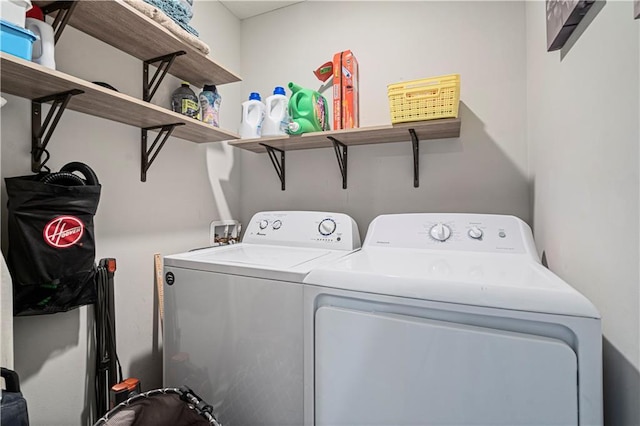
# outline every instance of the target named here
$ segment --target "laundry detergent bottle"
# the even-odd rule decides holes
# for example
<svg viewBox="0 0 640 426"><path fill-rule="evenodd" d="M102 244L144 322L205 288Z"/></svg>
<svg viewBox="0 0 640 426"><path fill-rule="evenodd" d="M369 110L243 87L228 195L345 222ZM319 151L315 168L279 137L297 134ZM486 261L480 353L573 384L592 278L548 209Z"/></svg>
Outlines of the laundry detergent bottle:
<svg viewBox="0 0 640 426"><path fill-rule="evenodd" d="M172 95L171 102L172 110L195 119L199 119L200 112L199 103L199 99L190 87L188 82L182 82L180 87L175 90Z"/></svg>
<svg viewBox="0 0 640 426"><path fill-rule="evenodd" d="M285 135L289 124L288 101L283 87L278 86L274 89L273 94L267 98L265 102L266 108L265 118L262 129L262 136L272 136Z"/></svg>
<svg viewBox="0 0 640 426"><path fill-rule="evenodd" d="M242 119L239 131L240 137L244 139L257 138L261 137L261 130L265 114L265 104L261 102L261 98L259 93L253 92L249 95L249 100L242 103Z"/></svg>
<svg viewBox="0 0 640 426"><path fill-rule="evenodd" d="M330 130L328 118L328 105L326 100L319 92L309 89L305 89L294 83L290 82L288 86L293 93L289 101L288 109L291 121L288 127L288 132L295 135L304 133Z"/></svg>
<svg viewBox="0 0 640 426"><path fill-rule="evenodd" d="M199 99L201 112L201 120L205 123L215 127L219 127L219 113L221 101L221 97L217 90L215 85L205 85L202 91L199 95Z"/></svg>

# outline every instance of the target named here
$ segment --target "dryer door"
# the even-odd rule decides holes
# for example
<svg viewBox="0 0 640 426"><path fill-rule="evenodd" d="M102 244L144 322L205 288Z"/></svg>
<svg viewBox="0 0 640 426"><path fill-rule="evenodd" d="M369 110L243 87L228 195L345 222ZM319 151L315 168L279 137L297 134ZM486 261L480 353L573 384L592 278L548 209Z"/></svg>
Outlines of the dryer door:
<svg viewBox="0 0 640 426"><path fill-rule="evenodd" d="M392 314L360 311L326 306L318 309L315 315L315 425L322 425L532 425L577 425L577 361L574 351L562 341L524 334Z"/></svg>

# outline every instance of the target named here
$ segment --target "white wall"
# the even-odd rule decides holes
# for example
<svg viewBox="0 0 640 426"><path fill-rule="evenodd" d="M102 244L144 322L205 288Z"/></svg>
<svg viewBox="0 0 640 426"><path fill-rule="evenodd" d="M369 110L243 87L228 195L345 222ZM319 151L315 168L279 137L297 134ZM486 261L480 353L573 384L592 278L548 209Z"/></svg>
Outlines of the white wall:
<svg viewBox="0 0 640 426"><path fill-rule="evenodd" d="M639 324L639 184L639 42L640 22L632 19L632 1L609 1L562 59L560 52L547 53L545 41L545 7L543 2L527 2L527 78L528 141L532 169L535 176L534 205L535 236L539 250L546 251L550 268L592 300L601 313L604 334L605 416L608 425L640 425Z"/></svg>
<svg viewBox="0 0 640 426"><path fill-rule="evenodd" d="M102 184L102 196L95 220L97 257L115 257L119 263L116 278L116 311L118 352L126 375L140 378L145 389L161 387L161 351L153 318L153 254L157 252L165 255L208 244L208 227L211 220L239 216L239 158L229 147L219 144L200 145L174 138L169 140L148 172L146 184L140 182L140 130L67 110L50 143L51 160L49 164L54 171L69 161L84 161L95 170ZM32 425L67 425L88 424L88 407L92 392L85 389L92 379L85 378L86 373L93 370L93 359L88 361L87 344L93 318L92 309L82 308L71 312L39 317L20 317L15 319L15 368L21 375ZM125 93L138 97L142 94L140 61L71 28L67 28L58 45L56 53L58 69L91 81L106 81ZM230 69L239 72L240 22L218 2L195 2L193 24L201 33L201 38L212 47L211 56ZM10 101L2 110L2 177L30 174L30 102L13 96L5 96ZM221 126L234 130L239 117L240 85L236 83L219 88L223 97ZM174 77L165 81L153 102L168 105L169 94L180 84ZM3 188L2 205L6 205L6 195ZM3 217L6 231L6 209Z"/></svg>
<svg viewBox="0 0 640 426"><path fill-rule="evenodd" d="M244 152L242 172L242 219L246 222L256 211L270 209L308 209L346 212L355 218L363 235L371 219L380 214L396 212L458 211L514 214L528 221L530 213L525 130L525 63L524 4L520 2L339 2L310 1L242 21L242 49L243 97L256 90L265 98L276 85L284 86L290 81L315 89L322 85L311 72L339 51L349 49L355 53L360 65L361 126L390 124L386 87L389 83L460 72L462 80L461 107L462 131L460 139L421 142L420 189L413 188L411 142L348 148L348 190L342 190L340 174L333 150L324 149L286 153L287 190L283 192L267 155Z"/></svg>

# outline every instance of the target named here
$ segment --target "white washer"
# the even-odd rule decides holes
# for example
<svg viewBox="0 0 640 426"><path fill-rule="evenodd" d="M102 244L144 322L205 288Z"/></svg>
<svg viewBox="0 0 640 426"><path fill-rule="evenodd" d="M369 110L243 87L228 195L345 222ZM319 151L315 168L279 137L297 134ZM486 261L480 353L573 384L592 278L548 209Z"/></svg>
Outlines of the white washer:
<svg viewBox="0 0 640 426"><path fill-rule="evenodd" d="M305 279L305 425L512 425L602 425L602 383L601 326L598 312L587 299L539 263L529 226L513 216L457 214L407 214L379 216L371 223L362 250L329 265L314 269Z"/></svg>
<svg viewBox="0 0 640 426"><path fill-rule="evenodd" d="M269 425L278 426L303 424L303 291L302 280L312 268L342 257L360 248L360 239L356 223L345 214L316 212L263 212L255 215L248 224L242 243L164 257L165 279L164 365L164 386L188 385L206 401L213 405L216 416L226 426Z"/></svg>

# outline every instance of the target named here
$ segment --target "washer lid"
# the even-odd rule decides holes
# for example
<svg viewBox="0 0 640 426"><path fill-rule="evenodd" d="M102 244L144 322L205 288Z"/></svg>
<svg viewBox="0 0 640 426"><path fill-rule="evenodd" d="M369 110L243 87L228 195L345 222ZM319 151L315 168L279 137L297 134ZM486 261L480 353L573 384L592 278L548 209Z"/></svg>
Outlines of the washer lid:
<svg viewBox="0 0 640 426"><path fill-rule="evenodd" d="M365 247L360 251L337 261L315 269L305 278L304 283L347 290L468 305L534 312L597 318L599 314L591 302L553 273L526 255L516 254L496 253L431 252L424 250L402 249L390 249L379 247Z"/></svg>
<svg viewBox="0 0 640 426"><path fill-rule="evenodd" d="M351 253L351 251L277 246L240 243L233 245L205 249L164 257L165 266L229 274L290 281L300 281L312 268L337 259Z"/></svg>
<svg viewBox="0 0 640 426"><path fill-rule="evenodd" d="M278 246L272 246L245 244L235 244L224 250L206 250L191 252L194 254L185 256L189 258L189 260L210 263L215 263L236 264L251 267L266 267L278 269L291 269L301 264L330 254L331 250L313 249L303 249Z"/></svg>

